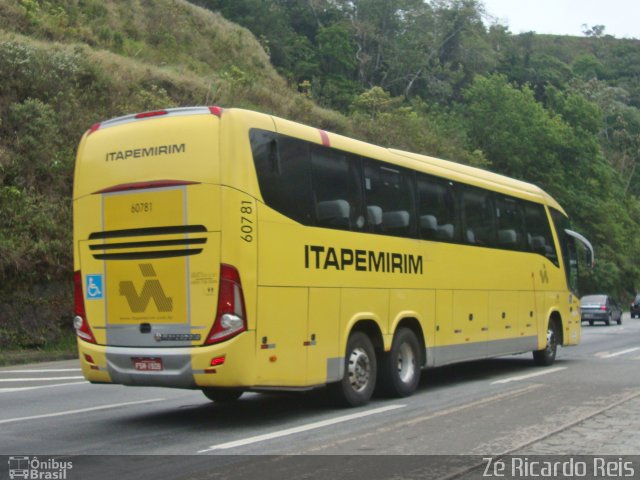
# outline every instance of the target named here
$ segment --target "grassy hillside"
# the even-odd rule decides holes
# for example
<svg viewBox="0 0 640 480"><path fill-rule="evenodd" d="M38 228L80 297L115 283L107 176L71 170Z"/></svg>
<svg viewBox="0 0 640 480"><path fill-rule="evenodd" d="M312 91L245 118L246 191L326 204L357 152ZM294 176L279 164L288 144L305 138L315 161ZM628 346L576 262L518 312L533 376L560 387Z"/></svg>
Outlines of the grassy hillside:
<svg viewBox="0 0 640 480"><path fill-rule="evenodd" d="M72 298L71 196L73 165L76 146L83 132L95 122L115 116L162 107L201 105L237 106L267 111L336 131L346 131L348 122L340 115L318 108L303 96L291 91L275 72L262 48L250 33L215 14L179 0L63 1L0 0L0 212L0 346L40 346L57 338L61 332L70 330L73 303Z"/></svg>

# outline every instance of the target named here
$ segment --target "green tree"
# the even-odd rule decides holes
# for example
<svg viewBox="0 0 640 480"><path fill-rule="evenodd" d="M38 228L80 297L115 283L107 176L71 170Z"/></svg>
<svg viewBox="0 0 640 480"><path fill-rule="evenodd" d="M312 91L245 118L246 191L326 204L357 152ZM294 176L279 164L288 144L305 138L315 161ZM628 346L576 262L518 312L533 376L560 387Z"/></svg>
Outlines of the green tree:
<svg viewBox="0 0 640 480"><path fill-rule="evenodd" d="M569 128L560 118L545 110L543 106L535 100L532 90L525 86L521 89L509 83L503 75L492 75L487 77L477 77L469 88L464 91L464 105L459 105L460 113L464 118L472 147L483 151L498 171L511 176L536 182L559 191L564 182L564 175L559 156L569 134Z"/></svg>

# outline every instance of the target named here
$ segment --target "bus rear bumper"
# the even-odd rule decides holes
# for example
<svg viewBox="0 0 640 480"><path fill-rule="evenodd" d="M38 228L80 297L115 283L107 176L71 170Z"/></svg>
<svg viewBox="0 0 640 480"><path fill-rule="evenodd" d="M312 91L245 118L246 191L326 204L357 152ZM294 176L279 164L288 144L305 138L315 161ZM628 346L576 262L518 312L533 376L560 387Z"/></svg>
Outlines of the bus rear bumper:
<svg viewBox="0 0 640 480"><path fill-rule="evenodd" d="M110 383L134 386L148 386L192 389L215 386L226 387L252 387L253 357L248 358L247 352L253 352L255 336L253 332L245 332L240 335L218 345L191 347L179 347L157 348L102 346L78 340L79 356L84 375L87 380L97 383Z"/></svg>

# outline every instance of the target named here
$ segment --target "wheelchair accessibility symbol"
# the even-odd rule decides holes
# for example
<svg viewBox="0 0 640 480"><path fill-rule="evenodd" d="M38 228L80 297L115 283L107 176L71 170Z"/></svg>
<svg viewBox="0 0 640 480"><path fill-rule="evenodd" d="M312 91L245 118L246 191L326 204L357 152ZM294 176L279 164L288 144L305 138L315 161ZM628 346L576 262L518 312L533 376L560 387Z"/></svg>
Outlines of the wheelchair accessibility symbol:
<svg viewBox="0 0 640 480"><path fill-rule="evenodd" d="M99 274L95 274L93 275L87 275L86 280L86 291L87 299L103 299L103 275Z"/></svg>

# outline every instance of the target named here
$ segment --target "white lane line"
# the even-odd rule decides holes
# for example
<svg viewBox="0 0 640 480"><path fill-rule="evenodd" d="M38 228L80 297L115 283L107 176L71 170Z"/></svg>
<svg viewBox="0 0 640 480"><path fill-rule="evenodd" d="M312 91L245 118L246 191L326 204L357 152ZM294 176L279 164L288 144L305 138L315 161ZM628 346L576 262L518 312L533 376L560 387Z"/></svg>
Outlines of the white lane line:
<svg viewBox="0 0 640 480"><path fill-rule="evenodd" d="M555 368L542 370L537 372L525 375L506 378L504 379L495 381L491 383L491 385L498 384L503 384L518 381L524 380L552 373L566 369L568 367L557 367Z"/></svg>
<svg viewBox="0 0 640 480"><path fill-rule="evenodd" d="M61 372L70 372L81 371L81 368L66 368L64 369L22 369L10 370L6 369L4 370L0 370L0 374L11 373L38 373Z"/></svg>
<svg viewBox="0 0 640 480"><path fill-rule="evenodd" d="M391 405L379 408L342 416L309 424L265 434L234 441L211 446L205 449L198 451L198 453L203 453L215 450L231 449L235 447L242 446L295 434L324 427L357 419L405 407L407 405Z"/></svg>
<svg viewBox="0 0 640 480"><path fill-rule="evenodd" d="M530 385L518 388L473 401L465 404L459 405L417 417L410 418L406 420L399 420L391 425L387 424L378 428L372 429L365 433L360 434L356 437L343 438L339 439L333 438L329 440L330 444L334 448L344 444L353 444L355 438L360 442L370 439L379 442L381 438L384 438L386 433L406 429L406 431L410 431L418 425L440 417L456 414L463 411L471 409L478 409L487 405L509 399L510 400L522 395L525 395L538 389L544 388L544 384L530 384ZM325 449L328 445L319 444L317 447L307 448L302 451L292 453L308 454Z"/></svg>
<svg viewBox="0 0 640 480"><path fill-rule="evenodd" d="M17 382L21 381L23 382L38 381L69 380L80 379L84 379L84 376L65 376L63 377L41 377L11 378L0 378L0 382Z"/></svg>
<svg viewBox="0 0 640 480"><path fill-rule="evenodd" d="M88 381L81 381L79 382L72 382L66 383L45 385L26 387L18 387L0 388L0 393L8 393L22 391L39 389L46 388L65 386L76 385L81 385L88 384Z"/></svg>
<svg viewBox="0 0 640 480"><path fill-rule="evenodd" d="M639 350L640 350L640 347L636 347L612 353L605 355L603 355L599 358L611 358L629 353Z"/></svg>
<svg viewBox="0 0 640 480"><path fill-rule="evenodd" d="M80 409L71 410L59 412L14 418L0 420L0 424L3 424L30 420L62 416L109 409L127 406L157 402L165 400L164 398L157 398L155 399L151 399L139 401L120 403Z"/></svg>

